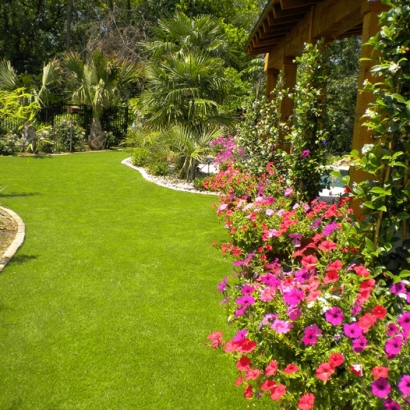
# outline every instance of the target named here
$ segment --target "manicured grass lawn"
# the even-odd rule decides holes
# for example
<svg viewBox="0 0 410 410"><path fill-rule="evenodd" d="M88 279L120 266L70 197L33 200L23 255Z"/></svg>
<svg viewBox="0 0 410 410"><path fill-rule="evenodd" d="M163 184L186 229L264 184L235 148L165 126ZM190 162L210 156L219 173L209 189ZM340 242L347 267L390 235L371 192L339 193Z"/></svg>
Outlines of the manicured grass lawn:
<svg viewBox="0 0 410 410"><path fill-rule="evenodd" d="M129 155L125 152L107 152L38 158L18 157L0 157L0 185L7 186L0 196L0 203L18 213L26 224L26 242L0 276L0 409L71 409L223 409L234 410L247 408L241 390L234 388L235 368L230 359L205 347L207 333L227 329L224 310L218 304L221 297L216 290L217 283L229 272L230 266L211 245L212 241L227 239L211 205L215 197L173 191L145 181L137 172L119 163Z"/></svg>

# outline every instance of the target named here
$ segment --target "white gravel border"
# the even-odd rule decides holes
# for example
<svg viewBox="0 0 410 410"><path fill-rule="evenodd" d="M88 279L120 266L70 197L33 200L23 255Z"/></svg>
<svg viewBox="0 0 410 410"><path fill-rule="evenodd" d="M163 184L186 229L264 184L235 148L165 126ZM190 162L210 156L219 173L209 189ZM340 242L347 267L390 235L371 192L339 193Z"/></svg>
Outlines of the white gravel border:
<svg viewBox="0 0 410 410"><path fill-rule="evenodd" d="M14 255L24 242L25 234L25 225L20 217L13 211L7 208L0 206L0 209L6 213L7 213L13 218L16 223L18 228L17 233L13 241L7 249L0 258L0 272L2 271L9 261Z"/></svg>
<svg viewBox="0 0 410 410"><path fill-rule="evenodd" d="M121 164L125 165L140 172L144 179L166 188L181 191L198 194L209 195L218 195L218 193L203 191L199 191L195 189L191 183L180 181L170 178L154 176L148 174L144 168L134 166L131 161L131 157L122 160Z"/></svg>

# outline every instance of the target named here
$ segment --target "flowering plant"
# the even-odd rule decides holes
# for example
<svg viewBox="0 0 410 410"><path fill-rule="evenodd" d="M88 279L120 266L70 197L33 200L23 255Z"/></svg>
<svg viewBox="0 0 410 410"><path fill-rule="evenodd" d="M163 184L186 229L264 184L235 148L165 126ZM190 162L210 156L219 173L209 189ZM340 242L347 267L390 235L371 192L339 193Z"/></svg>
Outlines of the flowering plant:
<svg viewBox="0 0 410 410"><path fill-rule="evenodd" d="M410 330L409 291L405 282L395 283L388 292L372 279L372 270L363 264L360 253L354 247L358 233L351 219L347 201L332 205L315 200L309 204L292 202L292 195L286 197L279 181L273 188L278 193L273 197L269 190L254 189L239 197L235 195L236 185L224 188L227 193L222 196L218 212L225 220L225 226L231 233L233 241L222 245L222 251L233 255L236 272L219 283L218 290L223 293L229 321L237 327L238 333L225 343L220 331L209 335L213 348L223 346L225 352L233 356L239 374L235 385L243 386L245 398L279 401L282 408L291 409L400 409L410 404L410 371L408 335ZM401 303L401 313L396 315L389 314L385 306ZM250 227L251 236L246 236L247 229L243 230L243 223ZM287 256L276 258L283 250ZM273 164L267 166L272 173Z"/></svg>

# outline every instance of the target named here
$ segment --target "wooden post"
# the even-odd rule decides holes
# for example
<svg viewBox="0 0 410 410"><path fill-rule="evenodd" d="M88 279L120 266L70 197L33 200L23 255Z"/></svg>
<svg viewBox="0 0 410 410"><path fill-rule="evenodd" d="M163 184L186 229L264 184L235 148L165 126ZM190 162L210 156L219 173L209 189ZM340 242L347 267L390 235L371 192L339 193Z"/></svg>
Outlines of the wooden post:
<svg viewBox="0 0 410 410"><path fill-rule="evenodd" d="M282 64L282 70L284 77L284 89L289 89L290 92L293 92L296 84L297 67L297 63L295 62L294 57L284 57ZM283 122L287 122L292 114L294 106L293 99L286 96L282 99L281 110L281 119Z"/></svg>
<svg viewBox="0 0 410 410"><path fill-rule="evenodd" d="M365 144L370 144L374 143L371 130L361 125L366 121L362 117L369 105L374 99L372 92L368 91L363 91L363 85L366 79L374 83L375 78L370 71L375 64L373 50L372 46L362 46L360 58L368 58L371 60L360 60L358 82L358 91L356 105L355 120L353 134L352 149L361 152L362 148ZM370 38L378 33L380 29L379 24L379 15L382 11L386 10L386 6L381 4L380 0L372 0L364 3L362 7L363 21L362 44L365 44ZM368 174L352 167L349 172L351 183L358 183L368 179ZM352 205L356 218L361 219L361 210L359 201L354 201Z"/></svg>
<svg viewBox="0 0 410 410"><path fill-rule="evenodd" d="M271 93L274 89L276 86L279 73L279 70L272 68L268 68L266 71L267 75L266 82L266 96L270 101L271 99Z"/></svg>

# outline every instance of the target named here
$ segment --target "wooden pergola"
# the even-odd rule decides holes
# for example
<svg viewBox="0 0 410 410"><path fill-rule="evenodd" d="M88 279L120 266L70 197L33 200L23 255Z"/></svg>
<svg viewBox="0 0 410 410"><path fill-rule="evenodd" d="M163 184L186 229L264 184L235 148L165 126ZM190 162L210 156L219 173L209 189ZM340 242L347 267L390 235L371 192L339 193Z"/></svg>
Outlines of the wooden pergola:
<svg viewBox="0 0 410 410"><path fill-rule="evenodd" d="M266 92L268 96L274 87L280 70L285 74L285 88L293 89L296 81L297 64L294 59L302 54L305 43L314 43L322 38L326 41L361 35L363 44L379 31L379 13L387 8L379 0L270 0L263 11L249 38L246 48L247 54L251 56L265 54L265 70L267 78L267 87ZM362 87L365 79L373 80L370 70L373 64L372 60L360 61L360 68L352 148L360 151L364 144L372 142L371 132L366 128L362 126L362 117L372 97L371 92L363 92ZM293 111L293 99L285 98L282 102L281 111L282 119L287 120ZM361 57L372 58L372 49L368 46L362 46ZM364 177L354 170L351 175L353 181L360 181Z"/></svg>

